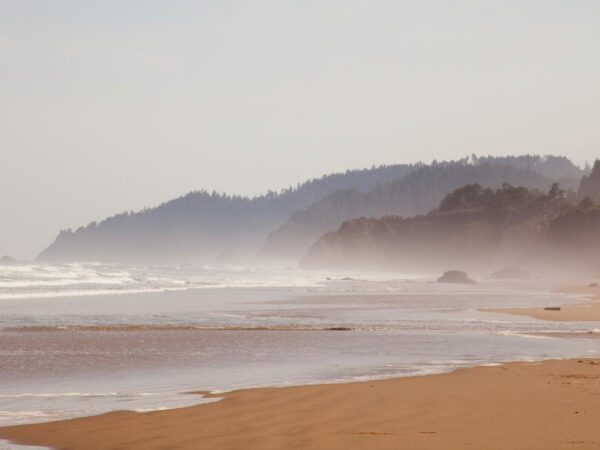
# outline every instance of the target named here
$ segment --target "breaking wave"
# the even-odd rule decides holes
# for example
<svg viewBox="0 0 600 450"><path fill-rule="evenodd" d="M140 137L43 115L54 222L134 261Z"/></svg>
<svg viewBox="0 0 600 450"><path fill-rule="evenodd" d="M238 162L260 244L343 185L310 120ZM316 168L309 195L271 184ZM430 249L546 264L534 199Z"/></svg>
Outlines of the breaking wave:
<svg viewBox="0 0 600 450"><path fill-rule="evenodd" d="M92 263L73 263L60 265L32 264L23 264L11 266L0 266L0 300L83 296L162 292L175 290L233 288L256 288L317 286L326 280L321 276L297 271L280 271L276 273L241 267L226 268L198 266L133 267Z"/></svg>

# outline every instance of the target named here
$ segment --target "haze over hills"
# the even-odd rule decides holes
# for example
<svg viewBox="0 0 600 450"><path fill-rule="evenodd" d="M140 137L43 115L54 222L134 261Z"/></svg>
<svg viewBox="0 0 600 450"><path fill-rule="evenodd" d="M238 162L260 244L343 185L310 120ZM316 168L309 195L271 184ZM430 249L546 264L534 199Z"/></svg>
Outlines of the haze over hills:
<svg viewBox="0 0 600 450"><path fill-rule="evenodd" d="M356 217L395 214L409 215L426 212L436 205L449 191L469 183L476 183L496 187L505 182L543 189L559 179L566 187L575 188L585 172L563 157L522 156L499 158L467 158L454 162L384 166L324 176L278 193L272 192L253 198L198 191L136 213L127 212L113 216L98 223L94 222L75 231L63 230L52 244L40 254L39 259L45 261L87 261L160 263L169 262L245 262L253 259L267 238L260 255L263 260L279 259L294 263L322 233L336 228L345 220Z"/></svg>
<svg viewBox="0 0 600 450"><path fill-rule="evenodd" d="M519 266L567 274L595 273L600 267L597 255L600 251L600 207L587 197L582 200L572 192L565 192L555 183L548 192L522 187L515 187L505 183L500 189L494 190L475 184L464 186L447 195L438 207L426 215L407 218L393 216L355 219L343 223L338 230L326 234L315 243L300 264L307 268L350 268L421 271L438 271L450 268L486 273L504 266Z"/></svg>
<svg viewBox="0 0 600 450"><path fill-rule="evenodd" d="M306 209L292 213L288 221L269 235L260 253L261 257L283 261L298 261L303 255L308 247L326 232L337 229L345 220L360 217L379 217L387 215L409 216L426 213L438 205L447 193L466 184L477 183L485 187L498 188L505 182L534 189L547 189L555 180L570 189L577 188L581 171L565 160L552 158L543 161L528 157L530 164L526 164L525 158L501 158L496 163L494 158L475 158L463 160L454 163L434 164L416 170L401 179L379 185L369 192L360 192L356 190L337 191L326 196Z"/></svg>
<svg viewBox="0 0 600 450"><path fill-rule="evenodd" d="M398 179L423 164L397 164L331 174L289 188L278 193L270 192L254 198L203 191L192 192L152 208L147 208L137 212L125 212L77 229L61 231L54 242L39 255L38 259L45 261L149 262L154 263L191 261L212 262L234 254L246 259L255 255L267 234L284 221L292 211L304 208L333 191L350 188L367 191L379 183Z"/></svg>

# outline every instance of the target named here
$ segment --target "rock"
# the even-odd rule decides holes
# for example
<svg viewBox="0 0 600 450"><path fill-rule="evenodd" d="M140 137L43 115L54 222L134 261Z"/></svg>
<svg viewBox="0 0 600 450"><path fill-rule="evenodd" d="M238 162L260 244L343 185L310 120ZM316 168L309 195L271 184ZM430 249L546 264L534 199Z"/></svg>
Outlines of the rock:
<svg viewBox="0 0 600 450"><path fill-rule="evenodd" d="M436 281L439 283L454 283L471 284L476 282L470 278L465 272L456 270L451 270L443 273L443 275Z"/></svg>
<svg viewBox="0 0 600 450"><path fill-rule="evenodd" d="M17 264L17 260L7 255L6 255L1 258L0 259L0 265L12 265Z"/></svg>
<svg viewBox="0 0 600 450"><path fill-rule="evenodd" d="M527 270L516 267L505 267L492 273L491 276L492 279L500 280L515 279L526 279L530 278L531 274Z"/></svg>
<svg viewBox="0 0 600 450"><path fill-rule="evenodd" d="M561 307L545 307L544 310L549 311L561 311Z"/></svg>
<svg viewBox="0 0 600 450"><path fill-rule="evenodd" d="M594 287L592 288L599 287L599 284L595 282L594 282L590 284L589 287Z"/></svg>

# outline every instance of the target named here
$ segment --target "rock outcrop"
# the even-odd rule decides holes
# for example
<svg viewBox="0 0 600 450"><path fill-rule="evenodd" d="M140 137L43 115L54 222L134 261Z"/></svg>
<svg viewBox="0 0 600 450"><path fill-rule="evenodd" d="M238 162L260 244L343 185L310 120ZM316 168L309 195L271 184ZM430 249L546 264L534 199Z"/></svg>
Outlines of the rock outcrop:
<svg viewBox="0 0 600 450"><path fill-rule="evenodd" d="M437 279L437 283L445 283L466 284L473 284L476 282L468 276L466 272L461 271L457 270L450 270L443 273L441 277Z"/></svg>

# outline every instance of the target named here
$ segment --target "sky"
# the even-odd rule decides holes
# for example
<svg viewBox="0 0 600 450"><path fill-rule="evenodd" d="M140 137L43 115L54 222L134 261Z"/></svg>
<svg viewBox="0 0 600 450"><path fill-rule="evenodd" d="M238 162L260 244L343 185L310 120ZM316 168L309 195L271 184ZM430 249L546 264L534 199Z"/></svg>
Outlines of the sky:
<svg viewBox="0 0 600 450"><path fill-rule="evenodd" d="M472 153L497 155L531 153L567 155L580 165L600 155L600 4L597 0L377 1L328 0L262 1L0 0L0 254L32 259L64 228L74 228L125 210L137 210L198 189L253 195L280 189L322 174L373 165L461 158Z"/></svg>

